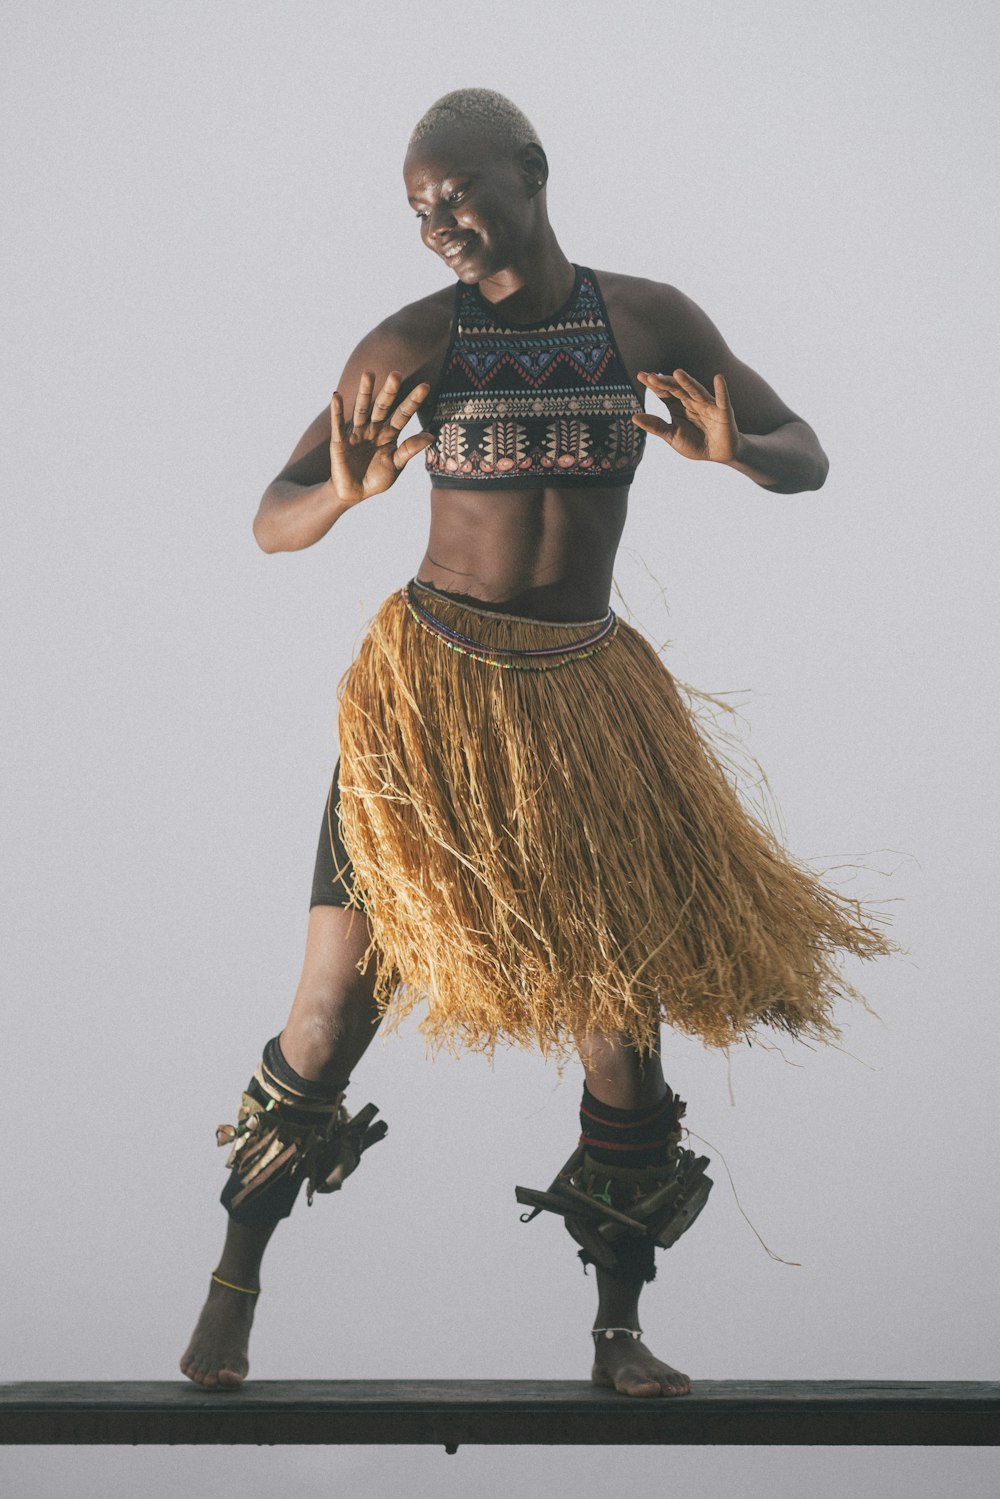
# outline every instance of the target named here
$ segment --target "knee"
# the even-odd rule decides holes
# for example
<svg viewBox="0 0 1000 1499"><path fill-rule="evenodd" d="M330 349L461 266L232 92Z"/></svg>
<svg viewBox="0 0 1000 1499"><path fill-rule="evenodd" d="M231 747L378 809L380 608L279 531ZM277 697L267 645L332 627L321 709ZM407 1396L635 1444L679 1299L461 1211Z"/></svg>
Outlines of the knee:
<svg viewBox="0 0 1000 1499"><path fill-rule="evenodd" d="M319 974L300 984L288 1022L295 1031L306 1033L318 1043L327 1037L332 1045L337 1037L349 1031L356 1031L371 1023L377 1012L374 996L374 976L370 974L336 975L326 983Z"/></svg>
<svg viewBox="0 0 1000 1499"><path fill-rule="evenodd" d="M333 1075L348 1076L373 1037L381 1015L374 1000L372 976L354 973L350 976L338 975L325 983L321 975L315 974L301 984L281 1038L281 1045L291 1065L304 1076L321 1080Z"/></svg>
<svg viewBox="0 0 1000 1499"><path fill-rule="evenodd" d="M580 1048L588 1089L602 1102L614 1108L632 1110L647 1107L659 1101L667 1091L659 1052L639 1052L626 1038L618 1036L596 1036L588 1038L586 1046Z"/></svg>

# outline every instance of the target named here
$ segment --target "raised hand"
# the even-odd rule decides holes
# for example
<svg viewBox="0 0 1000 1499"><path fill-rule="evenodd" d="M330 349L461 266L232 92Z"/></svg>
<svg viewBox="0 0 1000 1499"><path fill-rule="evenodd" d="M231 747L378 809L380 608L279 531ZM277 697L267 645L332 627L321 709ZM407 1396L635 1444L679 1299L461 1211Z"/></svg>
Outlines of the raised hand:
<svg viewBox="0 0 1000 1499"><path fill-rule="evenodd" d="M646 413L634 413L631 420L648 433L661 437L683 456L690 459L730 463L736 458L740 437L730 403L726 381L720 373L714 376L714 395L683 369L677 369L670 375L640 371L637 378L666 404L671 419L669 423L657 416Z"/></svg>
<svg viewBox="0 0 1000 1499"><path fill-rule="evenodd" d="M393 405L403 378L399 373L391 370L373 401L375 374L367 370L361 375L352 421L345 422L342 397L338 391L333 392L330 407L331 436L330 441L331 481L339 498L350 506L389 489L409 460L431 445L435 439L431 433L420 433L399 444L399 435L431 389L427 381L418 385L397 405Z"/></svg>

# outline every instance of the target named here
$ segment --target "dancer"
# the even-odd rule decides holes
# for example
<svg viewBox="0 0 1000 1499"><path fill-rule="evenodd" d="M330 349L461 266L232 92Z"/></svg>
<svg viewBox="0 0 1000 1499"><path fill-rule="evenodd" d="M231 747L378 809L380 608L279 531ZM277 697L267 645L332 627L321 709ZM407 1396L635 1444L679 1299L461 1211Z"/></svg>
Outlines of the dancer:
<svg viewBox="0 0 1000 1499"><path fill-rule="evenodd" d="M823 1042L836 1038L835 999L861 997L837 972L839 950L869 959L895 949L859 904L822 885L742 803L708 734L652 645L608 606L633 473L651 434L687 460L722 463L779 495L820 488L828 465L813 429L729 349L705 313L673 286L570 262L547 219L547 157L529 120L503 95L469 88L437 100L412 132L403 173L423 245L444 262L454 282L386 318L354 349L332 398L262 497L253 532L267 553L316 544L350 511L377 499L421 452L431 481L430 541L414 576L382 602L338 688L340 749L321 822L303 971L285 1028L268 1042L234 1121L218 1131L230 1151L225 1245L181 1370L198 1384L223 1390L242 1383L264 1248L299 1193L337 1191L386 1129L372 1104L351 1115L344 1101L350 1077L384 1016L393 1024L417 1005L430 1045L490 1052L500 1040L583 1062L580 1142L547 1192L518 1187L521 1202L561 1217L598 1285L591 1379L631 1397L684 1395L690 1381L644 1345L638 1317L640 1291L655 1275L655 1254L688 1228L708 1196L707 1162L682 1147L684 1103L666 1084L660 1056L662 1023L723 1048L766 1026ZM665 405L667 418L643 410L646 390ZM402 438L415 414L426 430Z"/></svg>

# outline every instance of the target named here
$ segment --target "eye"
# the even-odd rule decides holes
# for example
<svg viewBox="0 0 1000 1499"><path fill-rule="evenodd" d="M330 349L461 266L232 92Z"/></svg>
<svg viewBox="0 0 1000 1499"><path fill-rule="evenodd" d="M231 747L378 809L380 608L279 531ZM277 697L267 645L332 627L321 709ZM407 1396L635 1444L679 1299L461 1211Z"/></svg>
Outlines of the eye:
<svg viewBox="0 0 1000 1499"><path fill-rule="evenodd" d="M465 190L456 190L447 195L447 201L450 203L460 202L465 194Z"/></svg>

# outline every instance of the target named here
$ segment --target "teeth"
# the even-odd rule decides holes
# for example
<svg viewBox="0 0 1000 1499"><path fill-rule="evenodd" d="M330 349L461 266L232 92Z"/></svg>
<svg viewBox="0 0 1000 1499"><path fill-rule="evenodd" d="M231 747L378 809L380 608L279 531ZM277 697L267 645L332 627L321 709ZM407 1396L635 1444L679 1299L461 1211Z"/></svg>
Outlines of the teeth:
<svg viewBox="0 0 1000 1499"><path fill-rule="evenodd" d="M458 244L448 248L443 253L446 259L453 260L463 253L471 242L471 236Z"/></svg>

